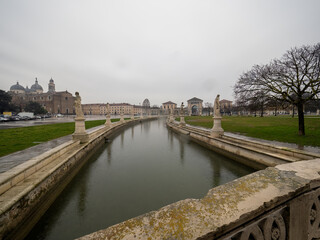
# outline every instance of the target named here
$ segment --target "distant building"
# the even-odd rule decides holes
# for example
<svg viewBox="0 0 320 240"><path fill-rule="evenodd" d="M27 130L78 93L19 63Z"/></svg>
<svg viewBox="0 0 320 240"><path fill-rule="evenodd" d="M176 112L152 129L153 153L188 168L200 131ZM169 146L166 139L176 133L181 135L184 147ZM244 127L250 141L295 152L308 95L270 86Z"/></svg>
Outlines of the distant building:
<svg viewBox="0 0 320 240"><path fill-rule="evenodd" d="M106 104L103 104L97 103L95 104L82 104L82 108L84 115L106 115Z"/></svg>
<svg viewBox="0 0 320 240"><path fill-rule="evenodd" d="M188 107L187 105L189 116L193 115L197 116L202 115L202 113L203 105L202 107L203 100L195 97L192 98L187 101L188 103Z"/></svg>
<svg viewBox="0 0 320 240"><path fill-rule="evenodd" d="M150 112L150 114L156 114L156 111L150 111L150 102L149 103L149 107L145 106L137 105L132 105L128 103L113 103L109 104L110 110L110 114L113 115L119 115L122 113L125 115L131 115L133 111L134 116L135 115L146 115ZM82 104L82 109L84 114L87 115L106 115L107 111L107 104L105 103L95 103L93 104Z"/></svg>
<svg viewBox="0 0 320 240"><path fill-rule="evenodd" d="M163 111L164 109L164 114L168 114L170 113L169 109L171 109L175 110L177 108L177 104L170 101L167 102L163 103L162 102Z"/></svg>
<svg viewBox="0 0 320 240"><path fill-rule="evenodd" d="M38 103L51 114L66 114L66 115L75 113L74 108L74 97L68 91L64 91L56 92L55 87L54 80L51 78L48 85L48 92L44 93L42 86L38 82L37 77L34 84L30 88L21 86L18 81L15 85L10 87L9 93L11 94L12 98L12 103L20 107L20 110L23 111L26 104L30 101L36 102Z"/></svg>
<svg viewBox="0 0 320 240"><path fill-rule="evenodd" d="M218 102L220 102L220 110L222 114L231 114L232 106L232 101L231 101L224 99Z"/></svg>

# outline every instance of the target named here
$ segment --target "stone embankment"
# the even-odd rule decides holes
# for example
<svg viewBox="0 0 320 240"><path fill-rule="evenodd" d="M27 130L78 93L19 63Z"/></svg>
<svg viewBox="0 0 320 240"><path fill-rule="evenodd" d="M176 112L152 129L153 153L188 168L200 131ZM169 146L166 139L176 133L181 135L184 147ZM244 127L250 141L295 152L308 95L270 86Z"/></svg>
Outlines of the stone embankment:
<svg viewBox="0 0 320 240"><path fill-rule="evenodd" d="M154 118L144 118L116 122L110 125L97 127L88 131L88 142L80 144L80 140L69 140L58 146L37 156L33 156L31 159L27 159L22 163L0 174L0 239L23 239L26 235L64 188L85 163L88 158L94 153L94 149L105 142L105 138L119 129L139 122L149 120ZM20 156L23 159L23 151Z"/></svg>
<svg viewBox="0 0 320 240"><path fill-rule="evenodd" d="M317 158L320 158L320 154L305 151L286 147L276 146L258 141L250 140L223 135L219 137L212 137L210 130L202 128L179 124L179 122L167 122L167 126L176 132L190 136L192 140L197 142L202 145L242 163L255 169L259 170L268 167L273 167L277 165L282 164L304 160L309 160Z"/></svg>

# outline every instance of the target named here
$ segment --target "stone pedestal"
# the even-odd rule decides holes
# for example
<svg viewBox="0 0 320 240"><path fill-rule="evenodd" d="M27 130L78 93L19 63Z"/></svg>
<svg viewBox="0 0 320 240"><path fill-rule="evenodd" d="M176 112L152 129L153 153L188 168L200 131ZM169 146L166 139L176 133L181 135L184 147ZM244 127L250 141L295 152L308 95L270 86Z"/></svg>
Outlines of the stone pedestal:
<svg viewBox="0 0 320 240"><path fill-rule="evenodd" d="M81 143L84 143L89 141L89 136L86 131L85 128L85 118L83 117L76 117L75 120L75 131L73 135L72 135L74 140L80 140Z"/></svg>
<svg viewBox="0 0 320 240"><path fill-rule="evenodd" d="M183 126L187 125L186 124L184 118L184 116L180 116L180 124L178 125Z"/></svg>
<svg viewBox="0 0 320 240"><path fill-rule="evenodd" d="M122 123L125 121L124 118L123 112L120 116L120 122Z"/></svg>
<svg viewBox="0 0 320 240"><path fill-rule="evenodd" d="M134 115L131 115L131 120L134 120Z"/></svg>
<svg viewBox="0 0 320 240"><path fill-rule="evenodd" d="M108 128L110 128L112 124L110 115L108 115L110 114L106 115L106 119L105 126Z"/></svg>
<svg viewBox="0 0 320 240"><path fill-rule="evenodd" d="M174 122L174 118L172 114L170 114L169 119L170 124L171 123Z"/></svg>
<svg viewBox="0 0 320 240"><path fill-rule="evenodd" d="M219 137L223 135L224 133L224 131L221 126L221 121L222 117L213 117L213 127L211 131L211 136L214 137Z"/></svg>

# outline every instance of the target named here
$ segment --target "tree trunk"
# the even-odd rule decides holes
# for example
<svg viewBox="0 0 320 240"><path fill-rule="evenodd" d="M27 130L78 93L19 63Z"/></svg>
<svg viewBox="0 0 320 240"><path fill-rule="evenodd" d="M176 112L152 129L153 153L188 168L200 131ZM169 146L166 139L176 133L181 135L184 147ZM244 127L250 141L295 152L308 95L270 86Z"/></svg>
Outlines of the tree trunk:
<svg viewBox="0 0 320 240"><path fill-rule="evenodd" d="M294 106L293 104L292 111L292 118L294 118L294 114L295 114L294 110Z"/></svg>
<svg viewBox="0 0 320 240"><path fill-rule="evenodd" d="M297 108L298 108L298 112L299 128L299 135L304 136L305 134L304 119L303 105L302 103L298 103Z"/></svg>

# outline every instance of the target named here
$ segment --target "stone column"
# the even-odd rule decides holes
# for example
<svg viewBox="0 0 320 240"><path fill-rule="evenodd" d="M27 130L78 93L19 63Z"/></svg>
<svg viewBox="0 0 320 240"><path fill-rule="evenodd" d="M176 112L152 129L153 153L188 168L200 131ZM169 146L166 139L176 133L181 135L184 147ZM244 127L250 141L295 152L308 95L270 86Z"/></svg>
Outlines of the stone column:
<svg viewBox="0 0 320 240"><path fill-rule="evenodd" d="M110 128L112 124L111 120L110 111L110 107L108 102L107 105L107 110L106 119L105 126L108 128Z"/></svg>
<svg viewBox="0 0 320 240"><path fill-rule="evenodd" d="M211 136L214 137L219 137L223 135L224 133L224 131L221 126L221 120L222 118L220 112L220 104L219 99L220 95L218 94L215 100L214 105L214 112L213 123L213 127L211 131Z"/></svg>
<svg viewBox="0 0 320 240"><path fill-rule="evenodd" d="M134 108L132 108L131 111L131 120L134 120Z"/></svg>
<svg viewBox="0 0 320 240"><path fill-rule="evenodd" d="M89 141L89 136L85 129L85 119L82 111L81 102L81 98L78 92L76 92L75 95L76 95L74 104L76 113L75 122L75 131L72 136L73 138L73 140L80 140L81 143L84 143Z"/></svg>

